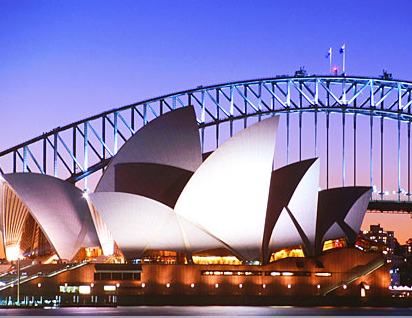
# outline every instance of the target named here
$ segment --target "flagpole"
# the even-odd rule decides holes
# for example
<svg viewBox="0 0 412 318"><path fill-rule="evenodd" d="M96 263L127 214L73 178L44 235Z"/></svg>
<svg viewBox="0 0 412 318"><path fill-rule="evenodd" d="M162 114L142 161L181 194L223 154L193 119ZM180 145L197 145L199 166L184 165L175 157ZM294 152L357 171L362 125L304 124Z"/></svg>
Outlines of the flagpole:
<svg viewBox="0 0 412 318"><path fill-rule="evenodd" d="M330 55L329 53L330 67L330 74L332 74L332 49L331 47L329 51Z"/></svg>
<svg viewBox="0 0 412 318"><path fill-rule="evenodd" d="M343 73L345 76L345 62L346 48L344 43L343 48L344 48L343 51Z"/></svg>

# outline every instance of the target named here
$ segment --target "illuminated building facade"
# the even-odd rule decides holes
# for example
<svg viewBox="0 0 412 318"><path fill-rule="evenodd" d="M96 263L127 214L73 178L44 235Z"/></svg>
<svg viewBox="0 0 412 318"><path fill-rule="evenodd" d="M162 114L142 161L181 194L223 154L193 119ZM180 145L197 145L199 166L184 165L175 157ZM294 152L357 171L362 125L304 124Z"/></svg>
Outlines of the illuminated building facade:
<svg viewBox="0 0 412 318"><path fill-rule="evenodd" d="M387 231L382 228L379 223L376 225L370 225L370 231L363 231L363 233L371 242L371 246L370 248L378 250L383 252L388 255L389 258L392 259L395 252L396 240L394 236L394 231Z"/></svg>
<svg viewBox="0 0 412 318"><path fill-rule="evenodd" d="M278 120L276 116L260 121L236 134L207 156L202 155L194 108L185 107L166 114L152 121L132 136L111 160L93 193L84 193L68 182L44 175L23 173L3 175L2 216L3 253L6 258L13 259L17 256L50 262L53 258L72 264L86 260L74 269L70 264L55 275L48 276L41 270L42 274L27 281L28 286L40 283L42 287L60 285L60 293L94 294L89 288L78 289L60 284L65 280L91 286L97 291L103 283L103 293L117 291L116 295L165 294L194 294L296 295L357 294L367 286L372 286L373 293L384 294L390 282L385 274L385 263L381 255L361 253L354 246L372 191L371 187L350 187L319 190L319 160L315 158L301 161L273 170ZM116 266L127 266L132 269L115 270ZM105 290L104 286L117 286L112 290ZM337 256L343 261L334 262Z"/></svg>

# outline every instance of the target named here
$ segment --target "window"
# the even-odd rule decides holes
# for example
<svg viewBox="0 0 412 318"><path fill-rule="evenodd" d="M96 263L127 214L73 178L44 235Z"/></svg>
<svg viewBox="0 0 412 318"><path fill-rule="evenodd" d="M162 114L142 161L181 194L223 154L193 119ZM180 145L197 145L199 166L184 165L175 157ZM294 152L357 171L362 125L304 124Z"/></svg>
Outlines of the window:
<svg viewBox="0 0 412 318"><path fill-rule="evenodd" d="M94 280L98 281L99 280L141 280L141 273L131 272L98 272L94 274Z"/></svg>
<svg viewBox="0 0 412 318"><path fill-rule="evenodd" d="M209 271L203 270L202 272L201 270L201 275L212 276L218 276L222 275L229 276L261 276L263 272L259 271Z"/></svg>

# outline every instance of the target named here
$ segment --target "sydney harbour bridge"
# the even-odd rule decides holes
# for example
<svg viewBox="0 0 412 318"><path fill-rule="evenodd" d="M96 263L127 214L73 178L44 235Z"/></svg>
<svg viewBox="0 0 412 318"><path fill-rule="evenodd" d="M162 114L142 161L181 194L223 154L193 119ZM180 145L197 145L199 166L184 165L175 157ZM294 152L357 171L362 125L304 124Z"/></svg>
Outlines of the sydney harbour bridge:
<svg viewBox="0 0 412 318"><path fill-rule="evenodd" d="M296 72L294 76L284 76L206 86L158 97L110 110L56 129L6 150L0 152L0 170L1 174L22 172L47 174L70 181L87 190L92 183L93 175L104 168L122 145L139 129L155 118L175 109L192 105L196 111L203 153L212 151L232 135L252 124L269 116L280 115L280 124L276 144L275 166L279 167L292 162L314 157L321 157L321 188L369 185L374 189L368 212L387 212L412 213L411 190L411 132L412 82L395 80L386 74L378 78L343 76L308 76L303 72Z"/></svg>

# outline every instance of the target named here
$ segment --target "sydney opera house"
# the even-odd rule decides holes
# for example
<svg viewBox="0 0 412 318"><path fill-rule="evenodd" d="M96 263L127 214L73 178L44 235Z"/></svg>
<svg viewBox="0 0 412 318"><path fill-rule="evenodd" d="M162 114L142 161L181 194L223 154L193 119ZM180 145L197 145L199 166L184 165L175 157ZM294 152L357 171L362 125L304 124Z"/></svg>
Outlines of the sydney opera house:
<svg viewBox="0 0 412 318"><path fill-rule="evenodd" d="M96 303L105 297L144 297L148 295L319 295L356 296L387 295L390 282L388 268L381 254L365 253L356 242L372 191L371 187L348 187L319 190L319 158L314 158L298 162L273 170L278 118L274 116L258 122L238 133L210 153L202 153L194 108L186 107L168 113L150 122L129 139L108 164L93 193L86 193L67 181L41 174L21 173L1 175L1 237L0 258L9 260L21 259L20 291L24 295L68 295L78 302L80 297L88 297ZM0 294L10 294L16 284L10 265L4 264L0 280Z"/></svg>

